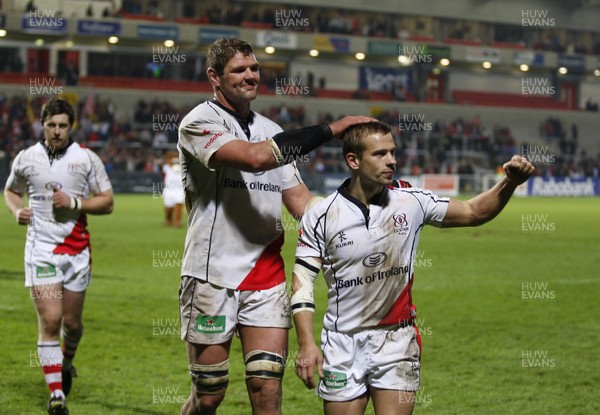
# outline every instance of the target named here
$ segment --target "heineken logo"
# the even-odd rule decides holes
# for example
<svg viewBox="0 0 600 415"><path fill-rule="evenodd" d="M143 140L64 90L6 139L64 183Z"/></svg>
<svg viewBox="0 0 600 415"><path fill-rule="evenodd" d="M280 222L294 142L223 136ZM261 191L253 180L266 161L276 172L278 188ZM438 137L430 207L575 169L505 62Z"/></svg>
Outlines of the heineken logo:
<svg viewBox="0 0 600 415"><path fill-rule="evenodd" d="M323 375L325 375L323 380L324 384L327 388L334 389L341 389L347 387L347 374L340 372L329 371L325 370Z"/></svg>
<svg viewBox="0 0 600 415"><path fill-rule="evenodd" d="M55 266L51 265L47 265L45 266L36 266L36 277L39 278L47 278L56 276L56 270Z"/></svg>
<svg viewBox="0 0 600 415"><path fill-rule="evenodd" d="M196 332L209 333L221 333L225 332L226 322L226 316L207 316L199 315L196 319Z"/></svg>

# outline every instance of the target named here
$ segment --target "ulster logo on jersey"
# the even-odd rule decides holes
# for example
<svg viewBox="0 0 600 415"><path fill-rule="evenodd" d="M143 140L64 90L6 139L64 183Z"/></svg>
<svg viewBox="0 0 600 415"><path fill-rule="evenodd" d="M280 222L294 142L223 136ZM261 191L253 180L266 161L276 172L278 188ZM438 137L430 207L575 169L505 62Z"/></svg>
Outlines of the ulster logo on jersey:
<svg viewBox="0 0 600 415"><path fill-rule="evenodd" d="M351 240L349 240L344 231L341 231L337 236L338 240L339 238L339 243L336 244L334 248L339 249L343 247L353 245L354 242Z"/></svg>
<svg viewBox="0 0 600 415"><path fill-rule="evenodd" d="M408 234L409 228L406 213L401 213L397 214L393 214L392 218L394 222L394 233L398 234L403 236Z"/></svg>
<svg viewBox="0 0 600 415"><path fill-rule="evenodd" d="M79 164L77 163L68 163L67 166L67 172L72 175L77 173L79 166Z"/></svg>

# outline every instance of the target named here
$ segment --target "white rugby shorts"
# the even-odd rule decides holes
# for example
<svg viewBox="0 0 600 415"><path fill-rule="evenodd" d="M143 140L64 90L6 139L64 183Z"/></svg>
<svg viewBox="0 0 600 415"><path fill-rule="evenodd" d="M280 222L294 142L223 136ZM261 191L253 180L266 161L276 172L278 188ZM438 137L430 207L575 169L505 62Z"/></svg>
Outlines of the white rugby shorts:
<svg viewBox="0 0 600 415"><path fill-rule="evenodd" d="M363 330L353 334L322 330L321 341L324 359L323 361L324 379L319 380L318 393L321 398L328 401L348 401L360 397L371 387L382 389L416 392L419 388L420 382L420 349L417 330L413 325L399 328Z"/></svg>
<svg viewBox="0 0 600 415"><path fill-rule="evenodd" d="M89 248L85 248L82 252L76 255L60 254L55 254L51 252L42 252L38 251L30 254L29 250L26 250L25 261L25 286L28 287L58 283L62 283L64 288L74 292L80 292L85 291L91 282L92 278L91 273L91 257Z"/></svg>
<svg viewBox="0 0 600 415"><path fill-rule="evenodd" d="M272 327L289 329L291 326L290 305L285 282L269 289L257 291L240 291L226 288L222 288L189 276L181 277L180 295L181 339L196 344L218 344L226 342L233 337L238 324L255 327Z"/></svg>

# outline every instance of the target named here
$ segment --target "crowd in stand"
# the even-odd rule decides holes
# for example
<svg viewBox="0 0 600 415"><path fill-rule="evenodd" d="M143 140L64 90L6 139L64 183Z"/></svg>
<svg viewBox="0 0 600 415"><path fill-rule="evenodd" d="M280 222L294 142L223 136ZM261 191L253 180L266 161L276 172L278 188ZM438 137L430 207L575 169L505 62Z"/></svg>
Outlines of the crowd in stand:
<svg viewBox="0 0 600 415"><path fill-rule="evenodd" d="M413 35L436 37L439 42L446 38L480 40L480 35L472 30L469 21L456 21L453 26L445 29L447 22L441 22L438 29L428 28L424 21L417 16L410 16L417 22L412 34L401 23L402 14L354 11L332 8L328 9L307 6L297 7L268 5L248 2L195 2L191 0L183 1L181 10L163 5L166 9L162 11L160 0L123 0L120 9L103 8L101 17L125 17L133 15L141 15L166 20L181 18L197 19L203 17L203 23L219 25L239 26L245 23L253 23L274 28L292 28L297 31L313 32L397 39L405 39ZM479 31L484 36L491 36L490 41L517 43L538 50L572 53L600 55L600 39L595 33L592 40L585 45L580 34L573 32L567 35L551 28L550 30L523 28L520 19L514 25L494 24ZM287 15L284 23L279 12L293 10L300 13ZM85 13L85 17L96 17L90 4ZM31 0L26 9L36 9Z"/></svg>
<svg viewBox="0 0 600 415"><path fill-rule="evenodd" d="M472 174L479 171L493 171L512 155L521 153L521 147L528 145L514 137L507 126L484 126L477 115L471 119L458 118L454 120L427 120L417 114L402 114L396 111L386 111L376 115L378 119L392 125L397 147L397 167L402 174L445 173ZM97 151L109 172L117 171L159 173L164 152L175 147L177 140L177 125L193 105L177 107L167 101L139 101L130 115L117 120L114 103L109 99L102 99L97 96L88 96L76 105L78 116L73 138ZM44 98L29 99L24 96L0 96L0 173L6 174L11 161L20 150L32 144L41 134L39 115ZM538 167L537 174L563 176L598 176L600 165L600 155L587 154L586 149L579 149L577 127L572 123L570 132L566 132L562 121L556 117L550 117L540 127L540 137L548 140L548 151L555 155L553 163ZM262 113L288 130L311 124L331 122L343 114L321 113L314 119L308 119L302 104L293 107L284 105L270 107ZM321 175L346 172L339 142L335 140L313 152L308 162L300 165L307 173Z"/></svg>

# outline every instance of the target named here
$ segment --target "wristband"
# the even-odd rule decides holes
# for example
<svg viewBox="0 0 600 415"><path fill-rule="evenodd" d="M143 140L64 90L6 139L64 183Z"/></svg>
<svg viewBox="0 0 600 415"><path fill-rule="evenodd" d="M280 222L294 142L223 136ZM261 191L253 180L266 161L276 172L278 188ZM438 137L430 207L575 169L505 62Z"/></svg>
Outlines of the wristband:
<svg viewBox="0 0 600 415"><path fill-rule="evenodd" d="M293 315L301 311L307 311L315 313L314 295L313 293L315 280L321 268L321 264L316 258L308 257L303 258L296 258L293 270L296 279L299 286L295 287L295 291L290 299L291 310Z"/></svg>
<svg viewBox="0 0 600 415"><path fill-rule="evenodd" d="M271 146L272 153L279 167L280 167L286 164L285 163L282 155L279 148L275 142L271 137L267 140Z"/></svg>
<svg viewBox="0 0 600 415"><path fill-rule="evenodd" d="M81 198L79 198L71 197L70 210L80 211L82 207L82 202Z"/></svg>
<svg viewBox="0 0 600 415"><path fill-rule="evenodd" d="M14 215L15 218L17 223L19 223L19 219L20 213L24 208L21 208L17 209L17 210Z"/></svg>
<svg viewBox="0 0 600 415"><path fill-rule="evenodd" d="M312 126L279 133L274 136L272 140L278 151L284 164L290 163L299 157L309 153L317 147L333 138L333 134L330 128L327 124ZM279 161L277 155L275 155L276 159ZM273 148L275 154L275 148Z"/></svg>

